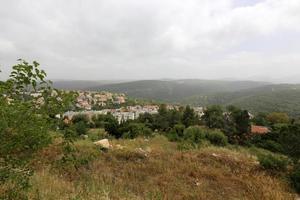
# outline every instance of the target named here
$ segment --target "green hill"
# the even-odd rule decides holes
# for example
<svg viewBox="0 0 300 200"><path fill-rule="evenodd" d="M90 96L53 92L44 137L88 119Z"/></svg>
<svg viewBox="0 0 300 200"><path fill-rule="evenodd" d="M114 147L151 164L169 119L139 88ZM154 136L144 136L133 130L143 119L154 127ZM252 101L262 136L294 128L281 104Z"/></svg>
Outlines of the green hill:
<svg viewBox="0 0 300 200"><path fill-rule="evenodd" d="M83 90L87 88L95 87L100 85L111 84L120 83L125 81L121 80L108 80L96 81L78 80L54 80L53 83L53 87L58 89L71 90Z"/></svg>
<svg viewBox="0 0 300 200"><path fill-rule="evenodd" d="M226 92L209 95L198 95L186 98L181 102L185 104L200 105L205 106L214 104L227 105L235 105L251 111L255 113L260 112L284 112L288 113L292 116L296 117L300 117L300 85L282 84L278 85L269 85L256 88L248 89L235 92Z"/></svg>
<svg viewBox="0 0 300 200"><path fill-rule="evenodd" d="M120 83L101 85L89 88L91 90L101 90L124 93L131 97L155 100L164 102L188 104L200 106L205 106L214 104L225 105L236 105L249 110L254 113L261 112L285 112L294 117L300 117L300 85L294 84L272 84L264 82L244 81L231 81L209 80L188 79L186 80L148 80Z"/></svg>
<svg viewBox="0 0 300 200"><path fill-rule="evenodd" d="M150 99L169 102L181 102L184 98L196 95L208 95L221 92L232 92L262 86L268 84L263 82L243 81L230 81L208 80L189 79L187 80L145 80L114 84L101 85L97 87L92 87L87 89L94 90L101 90L126 93L127 95L132 97Z"/></svg>

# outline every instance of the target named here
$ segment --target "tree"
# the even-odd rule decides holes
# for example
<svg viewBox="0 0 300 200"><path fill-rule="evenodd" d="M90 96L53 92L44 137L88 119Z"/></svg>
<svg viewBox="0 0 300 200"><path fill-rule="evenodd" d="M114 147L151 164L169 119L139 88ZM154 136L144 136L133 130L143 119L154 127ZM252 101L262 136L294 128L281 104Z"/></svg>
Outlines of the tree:
<svg viewBox="0 0 300 200"><path fill-rule="evenodd" d="M212 128L223 128L224 126L224 120L223 111L222 107L217 105L212 105L214 106L209 106L204 112L204 114L202 118L205 123L207 127Z"/></svg>
<svg viewBox="0 0 300 200"><path fill-rule="evenodd" d="M180 124L182 120L182 112L178 110L174 109L170 110L168 113L168 117L167 119L169 123L170 128L174 127L176 124Z"/></svg>
<svg viewBox="0 0 300 200"><path fill-rule="evenodd" d="M271 124L284 123L289 123L290 121L290 120L289 116L285 113L274 112L269 114L268 114L266 118Z"/></svg>
<svg viewBox="0 0 300 200"><path fill-rule="evenodd" d="M267 115L264 113L258 113L252 120L252 121L255 125L264 126L268 126L269 124L266 118L267 118Z"/></svg>
<svg viewBox="0 0 300 200"><path fill-rule="evenodd" d="M105 131L106 131L111 135L117 138L121 138L122 137L122 133L119 130L119 124L117 120L110 114L108 114L105 119L105 123L104 128L105 126Z"/></svg>
<svg viewBox="0 0 300 200"><path fill-rule="evenodd" d="M18 64L14 66L9 79L6 81L0 83L0 169L0 185L6 185L6 190L0 194L0 199L27 199L26 193L25 193L29 186L29 177L32 173L32 169L26 165L32 158L35 152L49 144L51 139L48 133L49 127L48 119L50 115L46 115L44 110L45 106L44 105L50 98L51 91L50 82L45 81L46 75L44 71L39 69L39 65L35 60L32 64L20 59ZM37 103L37 98L41 97L32 98L30 94L31 91L37 91L38 89L43 91L43 104Z"/></svg>
<svg viewBox="0 0 300 200"><path fill-rule="evenodd" d="M189 107L191 106L186 106L186 107L183 113L182 119L182 123L187 127L191 126L192 125L196 125L198 122L198 118L193 109L191 108Z"/></svg>
<svg viewBox="0 0 300 200"><path fill-rule="evenodd" d="M183 139L184 134L185 126L181 124L178 124L176 125L169 131L167 135L170 140L173 141L178 141Z"/></svg>
<svg viewBox="0 0 300 200"><path fill-rule="evenodd" d="M233 106L228 106L227 109L225 125L223 130L229 138L230 142L235 143L244 143L246 139L246 137L250 131L250 119L249 112L246 110L241 110L240 108Z"/></svg>
<svg viewBox="0 0 300 200"><path fill-rule="evenodd" d="M300 159L300 150L299 146L300 142L300 124L294 124L290 125L282 126L279 130L279 136L277 142L281 145L283 149L283 153L297 160Z"/></svg>
<svg viewBox="0 0 300 200"><path fill-rule="evenodd" d="M131 139L135 138L139 136L147 136L147 137L151 136L152 132L149 128L145 126L146 125L142 123L138 123L129 121L122 124L121 125L119 129L119 130L122 134L122 137L126 138L130 138Z"/></svg>

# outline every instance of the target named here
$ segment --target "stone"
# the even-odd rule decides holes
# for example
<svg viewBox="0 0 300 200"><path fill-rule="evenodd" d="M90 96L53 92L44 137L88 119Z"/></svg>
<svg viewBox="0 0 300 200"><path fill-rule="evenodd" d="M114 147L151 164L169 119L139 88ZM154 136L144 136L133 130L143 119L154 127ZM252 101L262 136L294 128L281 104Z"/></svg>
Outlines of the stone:
<svg viewBox="0 0 300 200"><path fill-rule="evenodd" d="M108 140L109 139L104 139L94 142L95 145L100 146L103 148L108 149L112 146L110 144Z"/></svg>

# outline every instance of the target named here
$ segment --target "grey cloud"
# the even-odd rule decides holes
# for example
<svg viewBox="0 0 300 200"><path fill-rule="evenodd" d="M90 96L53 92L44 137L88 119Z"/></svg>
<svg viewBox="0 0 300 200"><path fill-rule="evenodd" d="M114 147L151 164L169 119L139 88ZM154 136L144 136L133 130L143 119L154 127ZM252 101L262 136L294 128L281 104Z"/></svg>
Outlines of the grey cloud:
<svg viewBox="0 0 300 200"><path fill-rule="evenodd" d="M29 60L38 60L46 70L51 78L78 79L139 79L162 78L215 78L232 77L241 79L256 76L280 77L284 70L285 75L300 73L299 65L300 35L300 2L296 0L283 1L275 0L256 1L248 4L246 0L220 0L216 1L206 0L150 0L71 0L67 1L51 0L9 0L1 2L0 13L0 68L4 71L0 77L6 78L11 65L15 63L17 58L23 58ZM294 35L287 43L291 43L292 48L281 48L283 43L277 39L286 36ZM253 43L259 46L261 40L263 45L272 46L272 48L250 48Z"/></svg>

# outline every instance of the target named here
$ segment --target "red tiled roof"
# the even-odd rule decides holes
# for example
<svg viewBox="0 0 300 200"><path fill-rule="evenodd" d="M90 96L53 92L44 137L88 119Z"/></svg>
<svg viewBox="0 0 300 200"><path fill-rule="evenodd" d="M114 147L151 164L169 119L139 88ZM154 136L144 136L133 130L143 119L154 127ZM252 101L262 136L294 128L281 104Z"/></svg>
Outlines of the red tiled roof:
<svg viewBox="0 0 300 200"><path fill-rule="evenodd" d="M267 127L261 126L251 125L251 133L256 134L266 134L270 132L270 131Z"/></svg>

